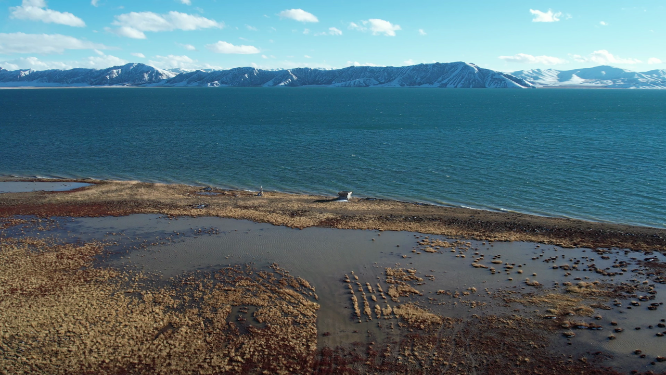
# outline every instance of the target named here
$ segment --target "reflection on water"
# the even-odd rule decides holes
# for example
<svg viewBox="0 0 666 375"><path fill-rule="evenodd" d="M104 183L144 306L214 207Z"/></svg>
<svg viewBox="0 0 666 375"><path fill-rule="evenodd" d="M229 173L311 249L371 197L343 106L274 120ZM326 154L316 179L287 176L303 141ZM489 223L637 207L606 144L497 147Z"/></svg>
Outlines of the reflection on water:
<svg viewBox="0 0 666 375"><path fill-rule="evenodd" d="M574 339L556 338L553 344L565 353L580 350L600 350L612 353L615 358L608 363L628 369L635 369L637 358L632 352L640 348L651 359L666 352L666 338L655 334L666 330L659 327L660 319L666 318L662 306L651 312L646 307L661 300L662 284L649 281L650 273L636 263L646 257L640 253L614 250L602 256L589 249L568 249L522 242L494 242L468 241L464 248L440 248L434 253L425 252L418 244L426 235L409 232L389 232L317 228L295 229L239 220L215 218L165 218L155 215L133 215L124 217L63 219L56 234L72 240L103 239L115 244L100 262L104 265L155 274L164 279L195 271L211 271L230 265L251 263L260 268L276 263L296 277L302 277L315 286L321 308L318 315L319 346L331 346L365 340L368 334L380 340L393 334L390 330L379 329L377 320L358 323L354 317L349 292L342 278L353 273L361 284L381 285L386 291L385 268L392 267L415 269L416 275L424 279L417 287L422 296L400 297L400 303L413 301L439 314L462 318L485 313L521 313L541 315L547 313L544 306L525 307L515 303L507 304L491 296L498 291L520 294L561 287L564 282L596 281L637 285L654 284L655 299L630 309L630 300L622 300L622 306L614 306L610 300L598 300L612 310L597 309L600 319L585 318L578 319L601 324L602 330L578 330ZM477 292L458 298L437 291L464 292L474 287ZM592 263L596 268L615 272L615 276L605 276L588 270ZM496 272L470 266L475 261L496 268ZM236 309L233 316L251 320L251 313ZM553 265L577 264L578 270L565 270ZM612 340L607 339L617 326L625 329ZM544 286L539 289L525 284L527 278ZM658 363L650 368L661 371L666 370L666 366ZM622 273L619 261L627 261L626 270ZM652 254L659 261L666 260L661 254ZM646 359L640 363L647 366L650 360ZM478 302L473 306L469 304L470 299Z"/></svg>

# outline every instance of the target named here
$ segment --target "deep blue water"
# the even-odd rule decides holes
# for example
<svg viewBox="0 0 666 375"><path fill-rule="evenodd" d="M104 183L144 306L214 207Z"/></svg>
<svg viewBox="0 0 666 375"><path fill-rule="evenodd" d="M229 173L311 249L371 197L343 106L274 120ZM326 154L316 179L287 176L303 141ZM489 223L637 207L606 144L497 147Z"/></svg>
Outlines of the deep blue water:
<svg viewBox="0 0 666 375"><path fill-rule="evenodd" d="M205 184L237 188L316 193L335 193L339 190L353 190L355 195L515 211L545 215L666 227L666 91L630 90L505 90L349 88L139 88L0 90L0 171L1 175L83 177Z"/></svg>

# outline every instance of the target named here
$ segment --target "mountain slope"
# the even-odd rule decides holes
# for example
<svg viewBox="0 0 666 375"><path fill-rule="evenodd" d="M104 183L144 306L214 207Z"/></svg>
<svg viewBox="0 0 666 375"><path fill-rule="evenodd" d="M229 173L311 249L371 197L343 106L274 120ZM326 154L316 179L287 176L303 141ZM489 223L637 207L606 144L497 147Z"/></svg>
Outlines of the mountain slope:
<svg viewBox="0 0 666 375"><path fill-rule="evenodd" d="M641 88L666 89L666 70L654 70L642 73L608 66L599 66L597 67L564 71L549 69L542 70L538 69L517 71L510 74L520 78L538 87L592 87L615 88Z"/></svg>
<svg viewBox="0 0 666 375"><path fill-rule="evenodd" d="M215 71L178 71L179 73L157 69L143 64L132 64L100 70L84 69L36 71L28 70L9 71L0 69L0 86L10 87L15 86L104 86L109 85L132 86L194 86L213 87L226 86L241 87L318 86L341 87L431 87L454 88L528 88L534 86L521 79L501 72L480 68L475 65L462 62L424 64L402 67L352 67L330 70L303 68L284 70L264 70L252 68L239 68Z"/></svg>
<svg viewBox="0 0 666 375"><path fill-rule="evenodd" d="M42 71L26 70L8 71L0 68L0 86L31 86L38 87L61 86L65 87L74 86L104 86L111 85L134 86L159 83L175 76L173 73L142 64L130 64L98 70L78 68L69 70L48 70Z"/></svg>

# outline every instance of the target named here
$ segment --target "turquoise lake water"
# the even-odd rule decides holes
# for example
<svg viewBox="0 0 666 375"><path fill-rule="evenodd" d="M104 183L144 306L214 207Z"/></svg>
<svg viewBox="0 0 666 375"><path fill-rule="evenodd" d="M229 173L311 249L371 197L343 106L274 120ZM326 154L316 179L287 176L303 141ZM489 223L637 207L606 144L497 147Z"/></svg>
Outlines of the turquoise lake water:
<svg viewBox="0 0 666 375"><path fill-rule="evenodd" d="M213 185L221 187L333 194L340 190L352 190L355 195L594 220L666 227L666 91L633 90L499 89L309 88L101 88L77 89L0 90L0 175L121 179Z"/></svg>

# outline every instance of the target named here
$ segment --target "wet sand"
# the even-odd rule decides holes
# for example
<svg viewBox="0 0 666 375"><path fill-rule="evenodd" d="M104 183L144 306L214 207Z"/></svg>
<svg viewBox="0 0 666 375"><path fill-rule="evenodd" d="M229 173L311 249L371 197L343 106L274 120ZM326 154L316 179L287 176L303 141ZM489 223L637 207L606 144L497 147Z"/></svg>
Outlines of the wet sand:
<svg viewBox="0 0 666 375"><path fill-rule="evenodd" d="M645 238L662 238L659 229L613 226L633 230L611 234L633 238L620 243L634 246L573 247L573 243L543 235L544 241L509 240L509 234L487 223L488 231L466 235L457 222L444 226L450 208L381 201L353 200L344 204L319 197L269 193L257 198L251 193L154 184L96 182L94 186L68 191L0 194L0 309L0 367L12 372L65 373L99 371L106 373L406 373L620 373L666 372L666 316L663 309L666 256L647 250ZM440 217L418 226L409 219ZM374 221L362 228L337 229L362 225L364 217ZM595 237L587 237L589 243L604 243ZM523 238L529 231L510 234Z"/></svg>

